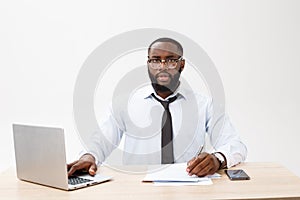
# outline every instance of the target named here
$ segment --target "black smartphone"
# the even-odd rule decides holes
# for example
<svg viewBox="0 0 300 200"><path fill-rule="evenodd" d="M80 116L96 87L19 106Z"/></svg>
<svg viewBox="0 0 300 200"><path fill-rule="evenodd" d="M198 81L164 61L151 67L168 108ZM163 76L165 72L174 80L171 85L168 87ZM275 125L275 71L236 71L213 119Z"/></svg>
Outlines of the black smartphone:
<svg viewBox="0 0 300 200"><path fill-rule="evenodd" d="M231 181L232 180L250 180L250 178L242 169L239 169L235 170L225 170L225 172Z"/></svg>

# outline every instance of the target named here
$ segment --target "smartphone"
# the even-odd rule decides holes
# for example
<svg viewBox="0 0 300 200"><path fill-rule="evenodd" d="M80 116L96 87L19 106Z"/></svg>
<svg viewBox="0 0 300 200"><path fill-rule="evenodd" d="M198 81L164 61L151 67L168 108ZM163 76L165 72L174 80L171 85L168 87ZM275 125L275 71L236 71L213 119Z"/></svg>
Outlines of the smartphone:
<svg viewBox="0 0 300 200"><path fill-rule="evenodd" d="M232 180L250 180L250 178L242 169L239 169L235 170L225 170L225 172L231 181Z"/></svg>

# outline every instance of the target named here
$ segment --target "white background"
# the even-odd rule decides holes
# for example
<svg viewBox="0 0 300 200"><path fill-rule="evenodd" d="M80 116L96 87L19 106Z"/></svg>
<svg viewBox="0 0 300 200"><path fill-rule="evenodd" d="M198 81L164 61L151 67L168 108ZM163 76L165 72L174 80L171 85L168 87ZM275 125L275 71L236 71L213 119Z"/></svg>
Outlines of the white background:
<svg viewBox="0 0 300 200"><path fill-rule="evenodd" d="M12 123L22 123L64 127L66 131L67 155L68 160L74 160L81 147L74 125L72 109L73 98L73 90L77 75L83 62L96 47L109 38L122 32L140 28L164 28L179 32L189 37L202 46L214 62L221 76L225 89L228 113L248 148L248 161L275 161L282 164L300 177L299 143L300 139L299 129L300 95L299 89L300 61L299 57L300 47L300 1L283 0L215 1L179 1L175 0L169 1L156 0L146 1L137 0L133 1L70 1L49 1L29 0L27 1L1 1L0 6L0 121L0 172L14 164L14 156L12 134ZM111 90L109 83L104 88Z"/></svg>

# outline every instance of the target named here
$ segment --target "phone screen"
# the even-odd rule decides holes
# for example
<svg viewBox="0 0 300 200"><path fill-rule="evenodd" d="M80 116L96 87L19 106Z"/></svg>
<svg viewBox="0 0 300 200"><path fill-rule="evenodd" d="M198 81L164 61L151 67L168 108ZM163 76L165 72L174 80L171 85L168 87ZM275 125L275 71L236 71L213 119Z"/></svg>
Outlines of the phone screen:
<svg viewBox="0 0 300 200"><path fill-rule="evenodd" d="M237 170L225 170L225 172L231 181L232 180L250 180L250 178L243 170L239 169Z"/></svg>

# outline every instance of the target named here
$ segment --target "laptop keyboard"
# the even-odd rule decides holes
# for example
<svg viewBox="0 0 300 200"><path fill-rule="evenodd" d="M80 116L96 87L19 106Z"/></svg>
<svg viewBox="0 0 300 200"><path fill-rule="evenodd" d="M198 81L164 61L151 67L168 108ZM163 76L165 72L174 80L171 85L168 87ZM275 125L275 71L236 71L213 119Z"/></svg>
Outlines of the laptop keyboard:
<svg viewBox="0 0 300 200"><path fill-rule="evenodd" d="M78 177L69 177L68 180L68 184L73 185L84 183L92 181L93 180L87 179L86 179Z"/></svg>

